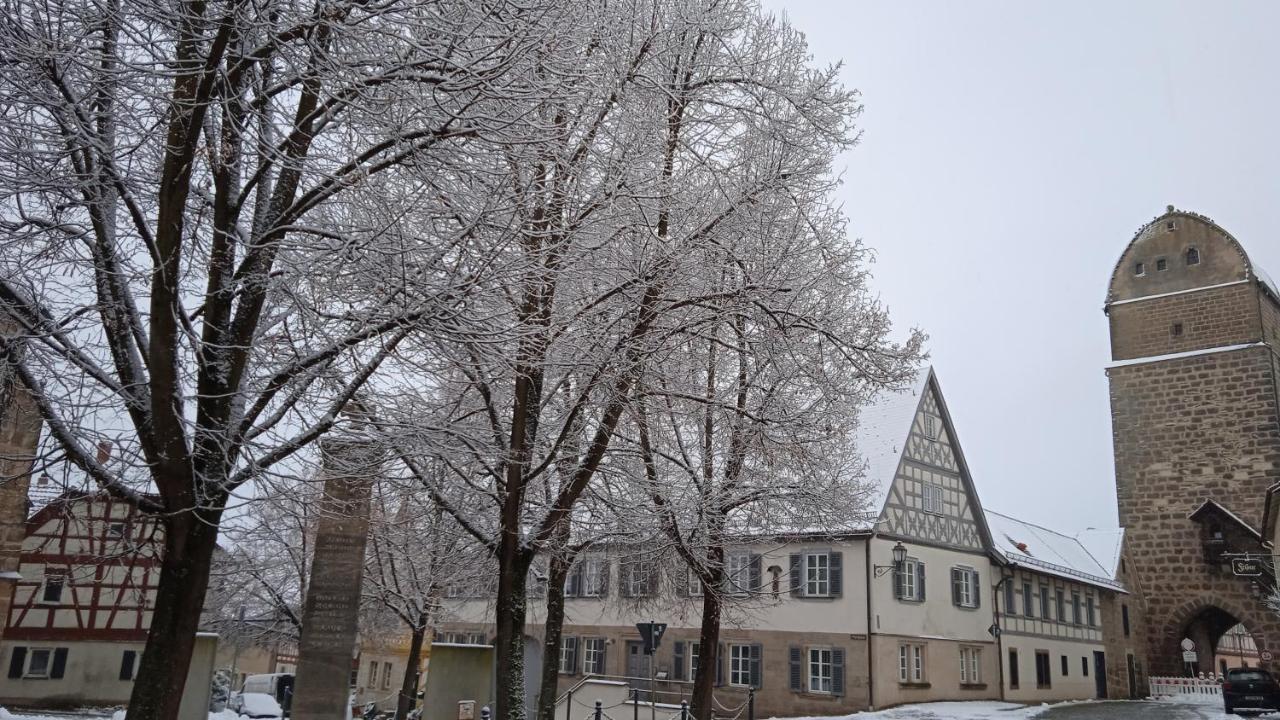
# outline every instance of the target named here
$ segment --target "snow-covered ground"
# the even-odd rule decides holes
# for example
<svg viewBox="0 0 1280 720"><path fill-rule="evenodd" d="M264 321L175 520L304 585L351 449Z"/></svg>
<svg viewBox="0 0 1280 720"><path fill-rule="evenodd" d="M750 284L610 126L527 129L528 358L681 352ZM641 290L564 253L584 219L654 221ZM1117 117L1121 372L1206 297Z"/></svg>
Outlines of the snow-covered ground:
<svg viewBox="0 0 1280 720"><path fill-rule="evenodd" d="M1006 720L1028 720L1035 717L1049 708L1049 705L1030 706L1014 703L994 701L974 701L970 702L944 702L904 705L881 711L857 713L845 716L788 718L784 720Z"/></svg>

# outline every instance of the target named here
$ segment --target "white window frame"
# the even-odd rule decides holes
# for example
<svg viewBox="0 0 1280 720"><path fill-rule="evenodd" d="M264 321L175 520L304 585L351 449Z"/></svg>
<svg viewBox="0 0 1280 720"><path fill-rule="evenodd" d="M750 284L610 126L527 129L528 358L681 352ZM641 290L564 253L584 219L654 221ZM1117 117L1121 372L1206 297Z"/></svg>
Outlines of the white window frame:
<svg viewBox="0 0 1280 720"><path fill-rule="evenodd" d="M29 648L23 674L23 678L35 678L46 679L50 677L56 648L48 647ZM33 670L34 661L38 653L42 653L45 659L43 671L38 673Z"/></svg>
<svg viewBox="0 0 1280 720"><path fill-rule="evenodd" d="M735 687L751 687L751 652L752 646L747 644L730 644L729 649L729 685Z"/></svg>
<svg viewBox="0 0 1280 720"><path fill-rule="evenodd" d="M829 597L831 593L831 554L825 550L817 552L806 552L803 556L804 586L804 596L809 597Z"/></svg>
<svg viewBox="0 0 1280 720"><path fill-rule="evenodd" d="M701 597L703 594L701 580L691 567L687 572L688 584L687 591L689 596L694 597Z"/></svg>
<svg viewBox="0 0 1280 720"><path fill-rule="evenodd" d="M970 684L981 684L981 648L966 646L960 646L960 681L961 685Z"/></svg>
<svg viewBox="0 0 1280 720"><path fill-rule="evenodd" d="M924 646L916 643L901 643L899 647L899 682L916 684L925 682L926 675Z"/></svg>
<svg viewBox="0 0 1280 720"><path fill-rule="evenodd" d="M725 568L728 593L735 595L746 595L750 590L752 555L749 551L730 553L726 560Z"/></svg>
<svg viewBox="0 0 1280 720"><path fill-rule="evenodd" d="M924 434L928 439L935 439L938 437L937 426L937 418L930 414L924 413L922 422Z"/></svg>
<svg viewBox="0 0 1280 720"><path fill-rule="evenodd" d="M807 681L806 686L809 693L828 694L833 693L833 684L834 672L832 660L832 649L828 647L809 647L807 654Z"/></svg>
<svg viewBox="0 0 1280 720"><path fill-rule="evenodd" d="M958 588L957 599L959 607L972 608L977 607L975 594L974 581L976 572L973 568L966 566L955 566L952 571L959 571L958 577L960 581Z"/></svg>
<svg viewBox="0 0 1280 720"><path fill-rule="evenodd" d="M693 679L696 675L700 651L700 642L688 642L686 645L686 650L688 657L688 672L687 677Z"/></svg>
<svg viewBox="0 0 1280 720"><path fill-rule="evenodd" d="M576 667L568 667L566 670L567 661L570 659L566 652L567 648L567 641L571 638L568 636L562 636L561 641L558 665L558 672L561 674L574 674L576 671ZM575 652L577 647L575 644Z"/></svg>
<svg viewBox="0 0 1280 720"><path fill-rule="evenodd" d="M631 561L628 566L628 571L626 579L628 586L629 596L634 598L643 597L649 597L654 592L650 582L653 575L653 568L652 561L647 559L637 559Z"/></svg>
<svg viewBox="0 0 1280 720"><path fill-rule="evenodd" d="M392 663L384 661L383 666L382 684L381 689L385 690L390 689L392 673Z"/></svg>
<svg viewBox="0 0 1280 720"><path fill-rule="evenodd" d="M944 488L940 485L935 483L926 482L922 484L922 509L924 513L939 515L945 514Z"/></svg>
<svg viewBox="0 0 1280 720"><path fill-rule="evenodd" d="M606 568L604 558L597 556L593 557L589 556L583 559L580 593L578 597L600 597L603 593Z"/></svg>
<svg viewBox="0 0 1280 720"><path fill-rule="evenodd" d="M919 560L914 558L907 558L904 562L901 570L899 574L899 580L901 584L899 591L900 599L910 601L919 601L919 589L917 586Z"/></svg>
<svg viewBox="0 0 1280 720"><path fill-rule="evenodd" d="M583 672L600 675L604 675L605 637L587 637L580 640L583 653Z"/></svg>

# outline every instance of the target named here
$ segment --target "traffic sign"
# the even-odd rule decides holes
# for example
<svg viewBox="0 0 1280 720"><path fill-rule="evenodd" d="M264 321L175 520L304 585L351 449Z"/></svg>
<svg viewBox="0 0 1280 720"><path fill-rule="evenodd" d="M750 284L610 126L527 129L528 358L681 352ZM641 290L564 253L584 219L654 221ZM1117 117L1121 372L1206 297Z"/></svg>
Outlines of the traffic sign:
<svg viewBox="0 0 1280 720"><path fill-rule="evenodd" d="M1270 662L1273 658L1273 654L1269 651L1262 651L1260 654L1260 659L1264 662Z"/></svg>
<svg viewBox="0 0 1280 720"><path fill-rule="evenodd" d="M1181 648L1185 651L1190 651L1195 649L1195 643L1188 638L1184 638L1180 644Z"/></svg>
<svg viewBox="0 0 1280 720"><path fill-rule="evenodd" d="M643 641L644 653L652 656L660 645L661 639L668 625L664 623L647 622L649 623L637 623L636 626L640 633Z"/></svg>
<svg viewBox="0 0 1280 720"><path fill-rule="evenodd" d="M1254 558L1232 558L1231 561L1232 572L1237 576L1254 577L1261 576L1263 572L1262 560Z"/></svg>
<svg viewBox="0 0 1280 720"><path fill-rule="evenodd" d="M1193 650L1183 651L1183 658L1184 662L1196 662L1198 658L1198 654Z"/></svg>

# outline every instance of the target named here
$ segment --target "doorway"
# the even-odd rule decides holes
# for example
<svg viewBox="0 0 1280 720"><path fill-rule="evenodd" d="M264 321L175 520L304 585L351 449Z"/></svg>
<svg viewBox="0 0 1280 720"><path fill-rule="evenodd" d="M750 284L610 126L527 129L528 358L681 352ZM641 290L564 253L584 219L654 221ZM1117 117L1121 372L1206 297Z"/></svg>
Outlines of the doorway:
<svg viewBox="0 0 1280 720"><path fill-rule="evenodd" d="M1137 699L1137 683L1135 661L1133 653L1127 653L1126 658L1129 699Z"/></svg>
<svg viewBox="0 0 1280 720"><path fill-rule="evenodd" d="M1107 699L1107 694L1106 664L1105 653L1101 651L1094 651L1094 670L1096 694L1096 699Z"/></svg>
<svg viewBox="0 0 1280 720"><path fill-rule="evenodd" d="M642 641L630 641L626 641L626 674L628 678L628 682L633 691L633 698L638 701L649 700L650 683L652 664L652 656L645 654Z"/></svg>

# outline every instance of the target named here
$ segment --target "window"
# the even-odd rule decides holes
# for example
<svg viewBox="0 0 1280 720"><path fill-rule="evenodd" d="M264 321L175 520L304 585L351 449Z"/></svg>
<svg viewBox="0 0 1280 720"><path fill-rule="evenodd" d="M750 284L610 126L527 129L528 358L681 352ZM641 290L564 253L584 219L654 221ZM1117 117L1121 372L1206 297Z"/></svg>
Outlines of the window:
<svg viewBox="0 0 1280 720"><path fill-rule="evenodd" d="M35 648L30 651L27 667L24 677L31 678L45 678L49 677L53 651L48 648Z"/></svg>
<svg viewBox="0 0 1280 720"><path fill-rule="evenodd" d="M44 584L41 596L41 601L45 603L60 603L62 599L63 590L65 582L65 576L60 574L46 574Z"/></svg>
<svg viewBox="0 0 1280 720"><path fill-rule="evenodd" d="M1059 588L1056 591L1055 619L1059 622L1065 622L1066 617L1065 608L1065 593L1063 589Z"/></svg>
<svg viewBox="0 0 1280 720"><path fill-rule="evenodd" d="M1123 633L1125 637L1130 637L1130 621L1128 608L1126 604L1122 604L1121 610L1122 612L1122 623Z"/></svg>
<svg viewBox="0 0 1280 720"><path fill-rule="evenodd" d="M1019 687L1019 677L1018 654L1016 649L1011 648L1009 651L1009 678L1010 688L1015 689Z"/></svg>
<svg viewBox="0 0 1280 720"><path fill-rule="evenodd" d="M646 597L653 594L655 577L653 564L651 560L640 558L634 558L629 560L622 565L622 589L627 597Z"/></svg>
<svg viewBox="0 0 1280 720"><path fill-rule="evenodd" d="M1167 264L1167 259L1162 257L1156 259L1156 271L1163 271L1167 270L1168 262Z"/></svg>
<svg viewBox="0 0 1280 720"><path fill-rule="evenodd" d="M1145 275L1145 265L1141 262L1136 262L1134 268L1134 272L1135 276L1141 276Z"/></svg>
<svg viewBox="0 0 1280 720"><path fill-rule="evenodd" d="M383 662L382 689L389 689L391 685L392 667L391 662Z"/></svg>
<svg viewBox="0 0 1280 720"><path fill-rule="evenodd" d="M598 597L603 595L607 568L604 558L598 557L589 557L583 560L582 566L581 597Z"/></svg>
<svg viewBox="0 0 1280 720"><path fill-rule="evenodd" d="M1090 627L1096 627L1096 610L1094 597L1088 596L1086 599L1086 608L1087 622Z"/></svg>
<svg viewBox="0 0 1280 720"><path fill-rule="evenodd" d="M1183 323L1179 322L1172 323L1171 332L1172 337L1179 337L1183 335L1183 329L1184 331Z"/></svg>
<svg viewBox="0 0 1280 720"><path fill-rule="evenodd" d="M726 563L726 580L729 592L736 595L744 595L752 589L751 577L752 555L748 553L736 553L729 556Z"/></svg>
<svg viewBox="0 0 1280 720"><path fill-rule="evenodd" d="M924 414L923 419L923 425L924 433L927 437L932 439L937 437L936 418L928 414Z"/></svg>
<svg viewBox="0 0 1280 720"><path fill-rule="evenodd" d="M575 674L577 669L577 650L578 646L576 637L562 637L560 650L559 671L562 674Z"/></svg>
<svg viewBox="0 0 1280 720"><path fill-rule="evenodd" d="M486 645L487 643L484 633L469 633L466 639L466 643L472 645Z"/></svg>
<svg viewBox="0 0 1280 720"><path fill-rule="evenodd" d="M1068 676L1069 672L1068 670L1069 666L1068 657L1065 655L1061 655L1061 672L1064 677Z"/></svg>
<svg viewBox="0 0 1280 720"><path fill-rule="evenodd" d="M808 553L804 556L805 578L804 595L811 597L824 597L830 595L830 555L826 553Z"/></svg>
<svg viewBox="0 0 1280 720"><path fill-rule="evenodd" d="M601 637L592 637L583 639L583 673L602 675L605 671L605 639Z"/></svg>
<svg viewBox="0 0 1280 720"><path fill-rule="evenodd" d="M134 679L135 675L135 668L137 656L137 652L133 650L124 650L119 673L119 680L126 681L130 681Z"/></svg>
<svg viewBox="0 0 1280 720"><path fill-rule="evenodd" d="M830 648L809 648L808 691L816 693L832 693L833 668L832 663L832 652Z"/></svg>
<svg viewBox="0 0 1280 720"><path fill-rule="evenodd" d="M695 678L698 667L699 659L699 648L700 646L698 642L691 642L687 643L688 655L689 672L687 677L691 680Z"/></svg>
<svg viewBox="0 0 1280 720"><path fill-rule="evenodd" d="M378 663L377 661L371 661L369 667L369 673L366 680L366 686L369 688L375 688L377 683Z"/></svg>
<svg viewBox="0 0 1280 720"><path fill-rule="evenodd" d="M974 647L960 647L960 685L972 685L981 683L981 649Z"/></svg>
<svg viewBox="0 0 1280 720"><path fill-rule="evenodd" d="M925 676L924 645L906 643L899 646L899 683L923 683Z"/></svg>
<svg viewBox="0 0 1280 720"><path fill-rule="evenodd" d="M921 601L925 600L924 575L924 564L916 559L908 558L903 564L901 571L897 573L897 593L899 599L913 601Z"/></svg>
<svg viewBox="0 0 1280 720"><path fill-rule="evenodd" d="M1006 615L1016 615L1015 600L1015 589L1012 581L1006 580L1003 589L1005 611Z"/></svg>
<svg viewBox="0 0 1280 720"><path fill-rule="evenodd" d="M1047 688L1051 687L1050 659L1048 651L1037 650L1035 654L1036 676L1037 688Z"/></svg>
<svg viewBox="0 0 1280 720"><path fill-rule="evenodd" d="M1197 248L1191 246L1186 252L1186 263L1188 266L1193 265L1198 265L1200 262L1200 256Z"/></svg>
<svg viewBox="0 0 1280 720"><path fill-rule="evenodd" d="M1046 620L1050 618L1050 588L1046 585L1041 585L1039 595L1040 617Z"/></svg>
<svg viewBox="0 0 1280 720"><path fill-rule="evenodd" d="M943 497L943 487L934 484L925 483L922 490L923 496L923 510L925 513L938 514L943 514L944 510Z"/></svg>
<svg viewBox="0 0 1280 720"><path fill-rule="evenodd" d="M963 567L955 567L951 569L952 599L953 604L960 607L975 608L979 606L978 595L978 574L975 569Z"/></svg>
<svg viewBox="0 0 1280 720"><path fill-rule="evenodd" d="M114 522L109 524L107 534L108 538L115 539L119 539L125 537L125 524L120 522Z"/></svg>
<svg viewBox="0 0 1280 720"><path fill-rule="evenodd" d="M1024 614L1029 617L1034 617L1034 613L1032 585L1029 581L1022 584L1022 605Z"/></svg>
<svg viewBox="0 0 1280 720"><path fill-rule="evenodd" d="M1072 620L1073 624L1078 625L1082 624L1083 620L1081 609L1081 598L1079 593L1072 591Z"/></svg>
<svg viewBox="0 0 1280 720"><path fill-rule="evenodd" d="M1088 658L1083 656L1081 657L1082 665L1082 677L1088 677L1089 673Z"/></svg>
<svg viewBox="0 0 1280 720"><path fill-rule="evenodd" d="M730 686L751 687L758 687L761 645L729 645L729 653L729 682Z"/></svg>

